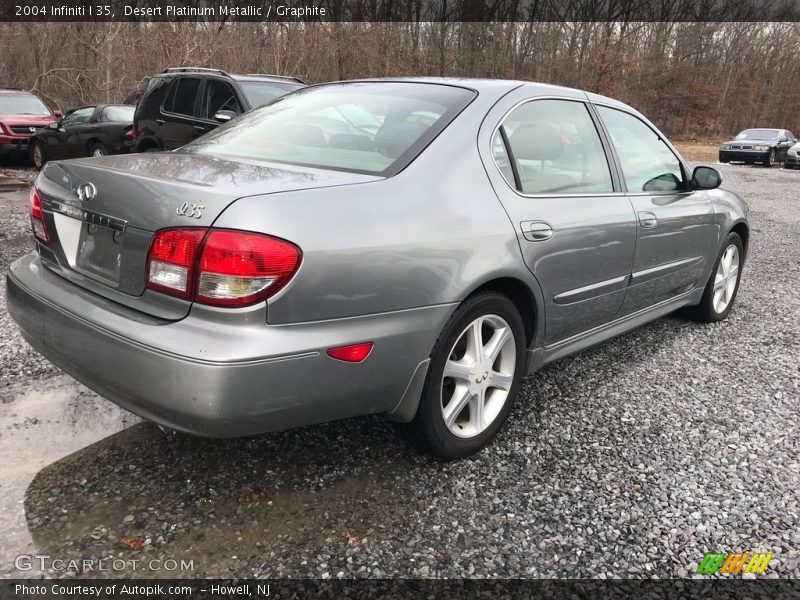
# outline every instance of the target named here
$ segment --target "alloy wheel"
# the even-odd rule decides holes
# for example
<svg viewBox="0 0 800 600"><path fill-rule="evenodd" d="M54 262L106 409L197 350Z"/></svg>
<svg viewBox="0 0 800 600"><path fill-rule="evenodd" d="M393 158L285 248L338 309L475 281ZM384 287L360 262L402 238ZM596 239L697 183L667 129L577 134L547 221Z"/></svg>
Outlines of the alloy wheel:
<svg viewBox="0 0 800 600"><path fill-rule="evenodd" d="M33 152L33 159L34 165L37 169L41 169L43 165L43 155L41 147L38 143L34 145Z"/></svg>
<svg viewBox="0 0 800 600"><path fill-rule="evenodd" d="M516 366L516 343L512 329L504 319L496 315L484 315L471 322L460 335L450 352L444 369L441 387L441 408L445 424L449 431L459 438L471 438L478 435L488 428L501 412L507 400L514 378Z"/></svg>
<svg viewBox="0 0 800 600"><path fill-rule="evenodd" d="M93 157L101 157L106 155L106 153L102 149L98 147L99 148L95 148L92 154Z"/></svg>
<svg viewBox="0 0 800 600"><path fill-rule="evenodd" d="M731 244L726 248L721 257L715 274L713 298L713 304L714 310L718 313L723 313L730 303L735 292L738 280L739 266L739 251L735 244Z"/></svg>

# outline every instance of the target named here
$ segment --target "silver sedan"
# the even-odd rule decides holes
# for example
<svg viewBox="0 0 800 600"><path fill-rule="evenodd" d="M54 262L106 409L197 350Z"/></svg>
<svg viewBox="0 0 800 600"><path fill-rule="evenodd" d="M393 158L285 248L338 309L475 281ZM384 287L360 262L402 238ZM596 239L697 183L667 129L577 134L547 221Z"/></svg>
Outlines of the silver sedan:
<svg viewBox="0 0 800 600"><path fill-rule="evenodd" d="M426 448L447 459L469 455L491 441L511 412L522 378L550 362L677 310L706 323L726 318L734 303L750 236L745 201L720 189L720 174L708 167L690 168L653 124L626 104L579 90L515 81L447 79L408 79L345 82L308 87L242 116L175 151L47 163L31 192L31 218L37 250L13 263L7 277L9 311L31 345L79 381L140 416L173 429L206 436L238 436L373 413L398 421Z"/></svg>

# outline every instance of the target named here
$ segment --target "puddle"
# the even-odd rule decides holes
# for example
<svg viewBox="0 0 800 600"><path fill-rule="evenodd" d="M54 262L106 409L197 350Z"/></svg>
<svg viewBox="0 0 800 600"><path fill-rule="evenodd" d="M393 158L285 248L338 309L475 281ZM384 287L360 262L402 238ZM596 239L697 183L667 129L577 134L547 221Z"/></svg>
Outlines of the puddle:
<svg viewBox="0 0 800 600"><path fill-rule="evenodd" d="M210 440L178 435L166 435L150 423L141 423L114 434L41 469L30 482L24 500L25 519L35 553L70 560L121 560L129 562L118 571L101 573L82 572L82 576L184 577L255 576L262 568L274 574L281 564L294 571L305 560L314 561L314 548L340 547L342 553L367 548L381 538L381 532L398 528L418 507L409 495L403 474L417 458L408 454L392 432L377 419L363 419L237 440ZM175 572L153 571L146 566L152 560L192 561L192 567ZM370 427L376 446L374 460L366 459L358 433Z"/></svg>
<svg viewBox="0 0 800 600"><path fill-rule="evenodd" d="M94 394L67 376L58 376L29 386L12 386L0 392L0 457L0 531L4 531L0 543L0 573L4 575L13 567L13 558L22 553L31 552L34 548L27 524L23 502L25 491L33 478L42 468L139 420Z"/></svg>

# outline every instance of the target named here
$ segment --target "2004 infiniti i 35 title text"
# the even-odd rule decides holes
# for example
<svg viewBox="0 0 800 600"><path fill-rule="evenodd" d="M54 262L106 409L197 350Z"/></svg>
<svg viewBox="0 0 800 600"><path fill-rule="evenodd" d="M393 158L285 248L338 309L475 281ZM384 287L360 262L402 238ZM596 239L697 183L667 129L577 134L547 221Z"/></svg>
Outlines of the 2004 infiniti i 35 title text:
<svg viewBox="0 0 800 600"><path fill-rule="evenodd" d="M618 101L577 90L515 81L415 79L342 82L305 88L243 116L175 152L48 162L31 191L31 217L38 250L14 262L7 277L9 310L31 345L79 381L144 418L181 431L216 437L237 436L377 412L402 423L433 452L450 459L475 452L494 436L511 411L522 377L549 362L684 307L692 317L709 322L725 318L733 305L748 244L747 204L734 194L719 190L720 176L708 166L690 170L666 139L642 115Z"/></svg>

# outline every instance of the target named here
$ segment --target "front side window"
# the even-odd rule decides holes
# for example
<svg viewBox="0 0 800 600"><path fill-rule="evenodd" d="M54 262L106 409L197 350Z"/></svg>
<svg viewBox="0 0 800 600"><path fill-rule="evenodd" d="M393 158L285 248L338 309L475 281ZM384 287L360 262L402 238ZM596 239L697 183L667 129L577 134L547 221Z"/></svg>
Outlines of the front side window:
<svg viewBox="0 0 800 600"><path fill-rule="evenodd" d="M242 112L241 107L232 86L222 81L208 78L203 96L201 111L201 117L206 119L213 120L215 114L222 110L234 112L238 114Z"/></svg>
<svg viewBox="0 0 800 600"><path fill-rule="evenodd" d="M317 86L283 97L268 105L250 112L183 147L182 152L231 156L297 165L374 174L390 175L404 168L476 95L473 91L448 85L390 82L367 82Z"/></svg>
<svg viewBox="0 0 800 600"><path fill-rule="evenodd" d="M62 121L62 126L72 126L80 124L88 123L94 113L95 107L87 107L85 108L78 109L68 114Z"/></svg>
<svg viewBox="0 0 800 600"><path fill-rule="evenodd" d="M172 113L190 116L194 114L194 107L200 83L200 78L180 77L174 82L173 86L168 95L164 110Z"/></svg>
<svg viewBox="0 0 800 600"><path fill-rule="evenodd" d="M613 192L613 186L608 163L597 131L585 104L576 101L547 99L530 101L516 109L506 117L493 140L493 152L497 165L509 183L525 194L576 194ZM505 137L508 143L508 155L503 150Z"/></svg>
<svg viewBox="0 0 800 600"><path fill-rule="evenodd" d="M684 172L680 161L659 135L639 118L623 111L603 106L596 107L611 137L620 161L627 190L632 193L643 192L661 192L680 191L686 188Z"/></svg>
<svg viewBox="0 0 800 600"><path fill-rule="evenodd" d="M31 94L17 93L0 94L0 114L22 114L29 115L46 116L52 114L47 107L37 96Z"/></svg>

